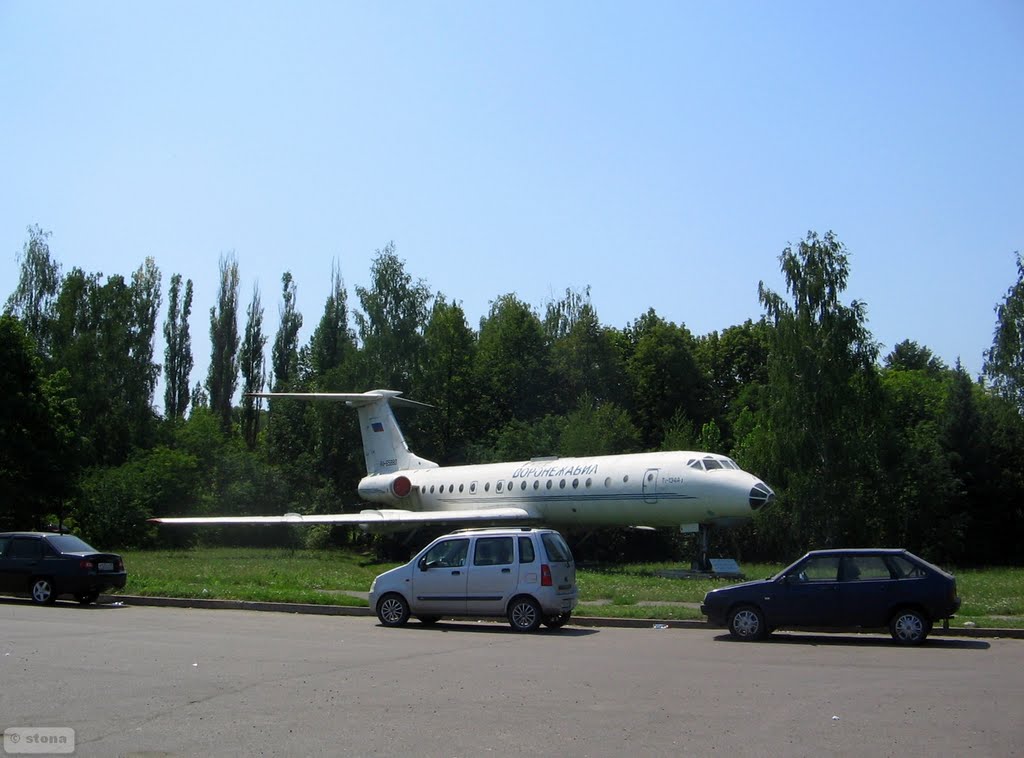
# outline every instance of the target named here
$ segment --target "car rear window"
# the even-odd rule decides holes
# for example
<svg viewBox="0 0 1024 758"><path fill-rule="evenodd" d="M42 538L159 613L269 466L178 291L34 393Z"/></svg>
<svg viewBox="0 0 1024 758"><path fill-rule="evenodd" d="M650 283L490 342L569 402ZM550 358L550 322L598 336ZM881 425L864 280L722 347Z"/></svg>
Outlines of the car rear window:
<svg viewBox="0 0 1024 758"><path fill-rule="evenodd" d="M541 536L549 562L570 562L573 560L571 552L564 540L558 533L552 532L544 532Z"/></svg>
<svg viewBox="0 0 1024 758"><path fill-rule="evenodd" d="M52 535L46 538L50 544L54 546L59 552L88 552L93 553L97 552L94 548L79 538L73 535L61 534L63 535Z"/></svg>

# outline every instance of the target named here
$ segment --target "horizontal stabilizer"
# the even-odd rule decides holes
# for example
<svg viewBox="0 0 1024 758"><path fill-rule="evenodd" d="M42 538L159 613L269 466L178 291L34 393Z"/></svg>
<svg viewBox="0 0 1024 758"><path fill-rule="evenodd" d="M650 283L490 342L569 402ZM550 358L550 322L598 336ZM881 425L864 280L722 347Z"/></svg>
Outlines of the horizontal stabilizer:
<svg viewBox="0 0 1024 758"><path fill-rule="evenodd" d="M330 524L379 525L458 524L483 524L491 523L500 524L528 523L538 520L525 509L512 507L486 509L431 511L412 511L396 509L368 509L356 514L315 514L305 515L292 513L279 516L176 517L148 519L152 522L167 525L242 525L303 524Z"/></svg>

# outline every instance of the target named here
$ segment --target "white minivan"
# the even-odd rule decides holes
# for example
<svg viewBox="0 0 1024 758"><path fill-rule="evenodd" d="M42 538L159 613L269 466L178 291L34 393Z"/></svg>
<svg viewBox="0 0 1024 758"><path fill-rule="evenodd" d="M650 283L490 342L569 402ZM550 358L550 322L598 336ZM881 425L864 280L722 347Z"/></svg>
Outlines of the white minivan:
<svg viewBox="0 0 1024 758"><path fill-rule="evenodd" d="M552 628L562 627L569 619L578 599L574 558L563 537L555 530L522 527L459 530L434 540L408 563L379 575L371 585L369 603L384 626L402 626L412 615L428 625L444 617L506 617L514 630L525 632L536 630L542 624Z"/></svg>

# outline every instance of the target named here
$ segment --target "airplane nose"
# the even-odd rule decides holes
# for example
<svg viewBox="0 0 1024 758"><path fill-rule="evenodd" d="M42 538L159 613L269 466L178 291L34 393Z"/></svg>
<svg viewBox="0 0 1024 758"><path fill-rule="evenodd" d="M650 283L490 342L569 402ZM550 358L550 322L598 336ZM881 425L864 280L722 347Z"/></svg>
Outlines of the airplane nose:
<svg viewBox="0 0 1024 758"><path fill-rule="evenodd" d="M762 482L757 482L750 491L749 496L749 503L751 510L755 511L763 507L771 504L775 498L775 493L766 485Z"/></svg>

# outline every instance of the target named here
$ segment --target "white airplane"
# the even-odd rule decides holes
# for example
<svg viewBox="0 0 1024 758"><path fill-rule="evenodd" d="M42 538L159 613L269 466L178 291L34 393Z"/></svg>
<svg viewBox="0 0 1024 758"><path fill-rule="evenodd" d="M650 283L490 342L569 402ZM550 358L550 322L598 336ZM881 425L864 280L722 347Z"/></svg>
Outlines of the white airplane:
<svg viewBox="0 0 1024 758"><path fill-rule="evenodd" d="M258 397L342 401L358 410L367 474L357 486L361 499L381 506L356 513L303 515L155 518L150 521L162 524L240 525L245 524L352 524L376 531L402 531L426 525L549 525L559 527L678 527L687 532L704 532L708 526L726 526L742 522L775 499L774 492L758 478L740 469L729 457L710 453L681 451L566 458L535 458L528 461L442 467L410 452L390 406L431 406L399 397L400 391L376 390L360 393L257 393Z"/></svg>

